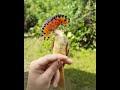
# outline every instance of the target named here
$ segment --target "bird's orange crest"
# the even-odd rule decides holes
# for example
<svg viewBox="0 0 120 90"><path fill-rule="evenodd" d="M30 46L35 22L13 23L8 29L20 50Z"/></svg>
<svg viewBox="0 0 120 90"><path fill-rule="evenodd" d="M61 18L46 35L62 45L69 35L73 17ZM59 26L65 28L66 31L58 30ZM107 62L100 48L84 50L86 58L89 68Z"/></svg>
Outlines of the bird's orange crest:
<svg viewBox="0 0 120 90"><path fill-rule="evenodd" d="M46 37L48 40L49 36L49 34L52 33L50 32L54 30L60 25L66 26L69 25L70 20L71 19L67 18L67 16L60 14L58 14L54 16L46 21L42 26L42 32L45 40Z"/></svg>

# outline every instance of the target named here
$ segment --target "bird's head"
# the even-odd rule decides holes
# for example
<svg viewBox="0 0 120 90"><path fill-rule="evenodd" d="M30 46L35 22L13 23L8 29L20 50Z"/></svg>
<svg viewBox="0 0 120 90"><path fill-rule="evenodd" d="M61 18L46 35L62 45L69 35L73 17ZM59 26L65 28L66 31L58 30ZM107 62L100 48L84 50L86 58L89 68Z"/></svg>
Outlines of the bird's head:
<svg viewBox="0 0 120 90"><path fill-rule="evenodd" d="M55 29L54 31L55 35L55 36L59 36L63 37L64 33L62 30Z"/></svg>

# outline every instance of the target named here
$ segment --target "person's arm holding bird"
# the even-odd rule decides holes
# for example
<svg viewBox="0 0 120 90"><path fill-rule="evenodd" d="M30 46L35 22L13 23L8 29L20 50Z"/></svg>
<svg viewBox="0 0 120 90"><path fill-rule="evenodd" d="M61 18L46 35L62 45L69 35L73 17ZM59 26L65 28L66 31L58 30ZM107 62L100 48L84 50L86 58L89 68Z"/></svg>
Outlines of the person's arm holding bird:
<svg viewBox="0 0 120 90"><path fill-rule="evenodd" d="M38 59L31 62L29 71L28 78L27 86L26 90L49 90L50 86L51 83L55 88L58 84L54 79L54 76L56 72L63 64L63 63L68 64L72 64L72 60L70 60L67 56L59 54L48 54L50 55L46 55Z"/></svg>

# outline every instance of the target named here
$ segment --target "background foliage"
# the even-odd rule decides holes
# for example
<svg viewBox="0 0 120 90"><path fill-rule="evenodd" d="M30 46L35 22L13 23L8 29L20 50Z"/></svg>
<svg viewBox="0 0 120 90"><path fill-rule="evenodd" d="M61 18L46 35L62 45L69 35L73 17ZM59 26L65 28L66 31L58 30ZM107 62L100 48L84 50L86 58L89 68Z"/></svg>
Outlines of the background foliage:
<svg viewBox="0 0 120 90"><path fill-rule="evenodd" d="M66 36L68 37L70 41L71 49L75 49L76 50L82 47L86 49L90 48L92 49L96 48L96 1L94 0L53 0L24 0L24 19L24 32L27 33L28 33L33 36L36 36L41 34L41 27L44 22L51 17L57 14L63 14L69 17L71 21L69 27L62 27L65 31Z"/></svg>

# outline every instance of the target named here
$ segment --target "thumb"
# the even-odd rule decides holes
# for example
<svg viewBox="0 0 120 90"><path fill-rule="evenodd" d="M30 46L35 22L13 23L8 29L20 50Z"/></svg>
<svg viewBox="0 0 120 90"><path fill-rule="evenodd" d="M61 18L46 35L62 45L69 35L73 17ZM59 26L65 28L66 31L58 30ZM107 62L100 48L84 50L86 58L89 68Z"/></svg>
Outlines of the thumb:
<svg viewBox="0 0 120 90"><path fill-rule="evenodd" d="M53 62L49 68L44 72L42 76L46 78L47 80L51 81L55 73L63 64L63 62L59 60L58 60L54 62Z"/></svg>

